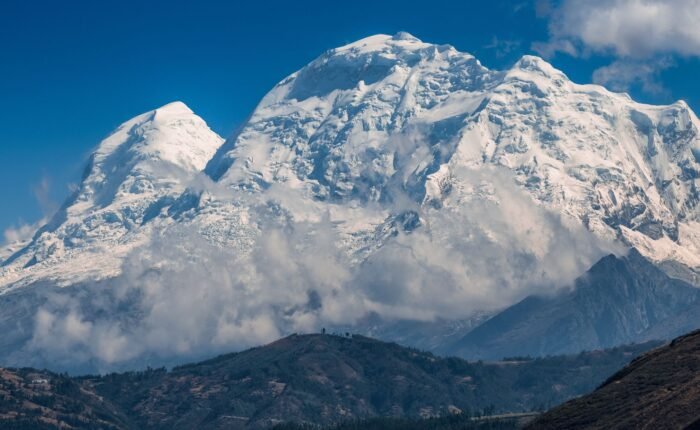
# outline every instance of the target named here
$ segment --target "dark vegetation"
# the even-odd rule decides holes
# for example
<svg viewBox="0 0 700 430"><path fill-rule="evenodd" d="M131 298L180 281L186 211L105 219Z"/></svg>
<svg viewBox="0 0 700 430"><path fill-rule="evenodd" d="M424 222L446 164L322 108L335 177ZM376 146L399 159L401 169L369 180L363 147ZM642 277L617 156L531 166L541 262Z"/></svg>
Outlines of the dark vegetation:
<svg viewBox="0 0 700 430"><path fill-rule="evenodd" d="M63 375L31 369L0 369L0 427L4 430L13 430L28 429L37 430L63 428L83 428L111 430L125 428L124 418L110 403L100 399L92 393L84 391L80 382Z"/></svg>
<svg viewBox="0 0 700 430"><path fill-rule="evenodd" d="M359 336L293 335L268 345L167 371L162 369L75 378L29 370L3 370L1 395L0 428L59 428L66 425L78 428L131 429L230 429L269 428L284 422L311 423L322 426L344 423L339 429L368 428L443 429L458 428L505 428L509 421L471 421L472 415L490 415L514 412L542 411L590 391L636 356L655 345L651 343L567 356L536 359L525 358L494 362L470 362L455 358L441 358L428 353ZM13 387L27 387L33 378L52 381L40 389L18 389ZM425 421L428 417L444 417ZM32 372L43 376L35 378Z"/></svg>
<svg viewBox="0 0 700 430"><path fill-rule="evenodd" d="M335 425L323 427L310 424L304 424L288 423L277 425L272 430L513 430L521 427L521 419L506 417L495 419L484 419L464 413L445 417L422 419L378 418L351 421Z"/></svg>
<svg viewBox="0 0 700 430"><path fill-rule="evenodd" d="M591 394L571 401L546 413L530 425L530 429L634 429L638 428L655 429L667 428L684 429L700 429L700 344L700 330L690 334L676 339L668 345L642 355L609 379Z"/></svg>

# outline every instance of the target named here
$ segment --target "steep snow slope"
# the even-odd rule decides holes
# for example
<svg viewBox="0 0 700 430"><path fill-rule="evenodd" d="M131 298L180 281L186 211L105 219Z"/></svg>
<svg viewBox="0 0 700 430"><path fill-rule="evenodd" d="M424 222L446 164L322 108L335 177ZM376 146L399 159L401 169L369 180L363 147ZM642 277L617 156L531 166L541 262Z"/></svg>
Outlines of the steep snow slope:
<svg viewBox="0 0 700 430"><path fill-rule="evenodd" d="M407 121L415 117L419 112L441 104L457 88L465 96L446 117L477 107L493 77L473 56L459 53L449 46L438 47L420 42L404 34L396 38L375 36L329 52L277 85L262 101L238 136L228 141L207 168L212 177L226 184L250 188L261 188L274 181L308 187L315 197L324 199L357 198L365 200L378 200L389 179L400 169L411 175L410 158L418 157L427 158L427 154L413 154L408 142L391 141L394 135L401 137L409 131ZM454 133L458 127L444 131ZM396 154L401 148L405 154Z"/></svg>
<svg viewBox="0 0 700 430"><path fill-rule="evenodd" d="M263 190L278 182L299 190L313 200L345 204L352 201L380 202L382 207L395 211L393 203L405 196L425 210L446 206L457 210L474 191L474 184L460 177L465 169L481 169L494 164L511 170L518 184L542 205L578 220L603 239L622 239L656 261L672 259L693 267L700 267L700 143L698 119L683 101L669 106L641 105L623 94L614 94L599 86L574 84L562 73L538 57L525 56L506 72L487 71L473 56L459 52L450 46L425 44L406 33L393 36L377 35L330 51L277 85L260 103L247 125L221 148L206 169L213 178L234 189Z"/></svg>
<svg viewBox="0 0 700 430"><path fill-rule="evenodd" d="M208 128L206 123L181 102L175 102L140 115L122 124L108 137L102 141L91 157L78 190L52 219L36 233L32 241L9 257L2 265L0 277L4 286L20 278L26 282L55 277L63 284L94 277L98 279L117 274L124 254L147 239L148 221L156 217L179 196L194 177L201 171L224 140Z"/></svg>

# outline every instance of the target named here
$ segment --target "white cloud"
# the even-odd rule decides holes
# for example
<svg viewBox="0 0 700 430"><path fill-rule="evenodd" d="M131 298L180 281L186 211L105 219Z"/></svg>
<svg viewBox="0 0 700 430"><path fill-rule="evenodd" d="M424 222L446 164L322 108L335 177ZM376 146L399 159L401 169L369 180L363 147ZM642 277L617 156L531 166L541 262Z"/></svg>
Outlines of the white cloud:
<svg viewBox="0 0 700 430"><path fill-rule="evenodd" d="M589 49L595 51L612 53L620 57L647 58L659 54L676 54L686 56L700 56L700 0L565 0L550 13L550 44L556 47L566 41L576 44L583 50Z"/></svg>
<svg viewBox="0 0 700 430"><path fill-rule="evenodd" d="M3 231L3 240L0 244L0 246L16 245L31 239L38 229L43 226L59 207L51 198L50 194L51 182L48 176L44 175L38 184L35 184L32 188L33 195L42 212L43 216L40 220L35 223L26 223L21 220L19 226L10 226ZM4 250L0 250L0 261L7 256L3 254Z"/></svg>
<svg viewBox="0 0 700 430"><path fill-rule="evenodd" d="M32 188L33 194L43 213L44 217L49 217L55 213L59 206L51 197L50 188L51 190L51 179L46 175L44 175L39 183Z"/></svg>
<svg viewBox="0 0 700 430"><path fill-rule="evenodd" d="M57 210L58 206L50 197L51 180L48 176L44 175L39 183L32 186L32 193L43 214L42 219L32 224L21 221L18 226L11 226L3 231L3 237L4 241L0 242L0 246L4 246L18 244L31 239L38 229L43 226L51 215ZM0 250L0 261L3 256Z"/></svg>
<svg viewBox="0 0 700 430"><path fill-rule="evenodd" d="M12 226L7 228L3 231L3 235L0 239L0 264L28 243L39 229L48 221L44 218L33 224L22 223L16 226Z"/></svg>
<svg viewBox="0 0 700 430"><path fill-rule="evenodd" d="M578 56L578 49L574 43L570 40L564 39L557 39L546 42L534 42L531 48L545 58L550 58L559 52L565 53L572 56Z"/></svg>
<svg viewBox="0 0 700 430"><path fill-rule="evenodd" d="M510 173L496 168L477 171L466 169L453 173L462 184L470 184L492 197L472 199L457 211L425 209L397 198L400 207L421 211L423 226L409 234L399 233L361 264L354 264L341 248L342 241L330 221L265 221L252 253L241 255L211 244L184 223L127 258L119 278L92 285L67 288L51 294L35 316L35 326L27 354L57 368L77 368L94 365L100 371L196 359L266 343L289 333L317 331L322 327L351 326L373 313L387 320L433 321L438 318L459 319L481 311L499 309L535 292L550 291L566 286L602 255L610 251L580 225L572 224L539 206L514 183ZM264 202L256 219L264 220ZM281 194L273 190L267 198Z"/></svg>
<svg viewBox="0 0 700 430"><path fill-rule="evenodd" d="M540 0L535 4L538 16L549 18L550 39L545 42L536 42L531 45L534 50L544 57L551 57L560 52L573 56L586 56L592 53L611 55L617 58L614 62L595 71L593 77L594 81L616 91L626 91L633 85L639 85L645 92L657 95L666 93L658 79L659 73L673 64L668 59L673 56L694 57L700 55L700 0L563 0L558 3L546 0Z"/></svg>

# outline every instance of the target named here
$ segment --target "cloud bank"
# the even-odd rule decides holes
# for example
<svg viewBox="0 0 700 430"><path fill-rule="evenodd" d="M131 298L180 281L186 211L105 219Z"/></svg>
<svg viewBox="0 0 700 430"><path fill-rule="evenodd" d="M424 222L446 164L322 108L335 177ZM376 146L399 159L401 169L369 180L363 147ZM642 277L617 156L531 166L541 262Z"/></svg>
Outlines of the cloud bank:
<svg viewBox="0 0 700 430"><path fill-rule="evenodd" d="M460 205L441 209L420 209L414 204L410 208L419 212L421 227L407 231L390 222L377 228L377 232L391 232L378 249L358 264L342 245L344 240L328 216L313 222L284 218L268 219L269 200L280 190L265 196L258 205L261 232L251 252L242 254L211 244L190 224L175 225L165 236L154 237L150 246L138 250L126 259L121 277L104 282L52 291L34 317L32 335L26 347L29 354L41 362L75 371L103 371L184 362L266 343L293 332L317 332L323 327L353 327L369 315L379 315L386 321L429 321L465 318L477 312L498 310L532 293L547 293L568 285L602 255L611 251L610 245L602 244L580 225L569 221L536 205L503 170L486 168L454 172L455 180L468 190L454 191Z"/></svg>

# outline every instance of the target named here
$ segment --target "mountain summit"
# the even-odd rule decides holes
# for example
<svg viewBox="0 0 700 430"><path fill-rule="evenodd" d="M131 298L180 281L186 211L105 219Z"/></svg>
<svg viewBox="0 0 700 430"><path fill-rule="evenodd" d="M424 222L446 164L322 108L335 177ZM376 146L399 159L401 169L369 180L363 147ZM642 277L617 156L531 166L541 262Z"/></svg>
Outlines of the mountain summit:
<svg viewBox="0 0 700 430"><path fill-rule="evenodd" d="M578 220L600 237L625 241L656 261L677 260L693 267L700 266L698 241L700 156L699 120L684 102L659 107L635 103L627 95L612 93L597 85L575 85L561 72L537 56L525 56L505 72L487 70L473 56L459 52L449 45L429 45L404 32L394 36L376 35L330 51L279 83L260 103L245 126L224 144L206 170L214 179L234 188L261 189L278 182L303 190L315 199L342 202L350 200L387 201L404 192L419 205L438 206L454 204L462 187L458 178L460 169L494 166L510 170L518 183L537 203Z"/></svg>
<svg viewBox="0 0 700 430"><path fill-rule="evenodd" d="M214 132L182 102L174 102L138 116L120 125L116 130L100 143L91 156L80 184L75 192L49 222L38 231L30 244L16 253L1 265L5 267L0 273L4 283L32 271L32 266L39 265L42 271L53 272L58 263L82 278L86 275L100 278L114 274L121 264L120 259L109 258L129 249L128 245L121 248L114 246L143 240L143 222L157 215L162 208L172 203L185 189L194 176L200 173L224 140ZM98 251L102 256L90 258L90 264L83 266L81 257Z"/></svg>

